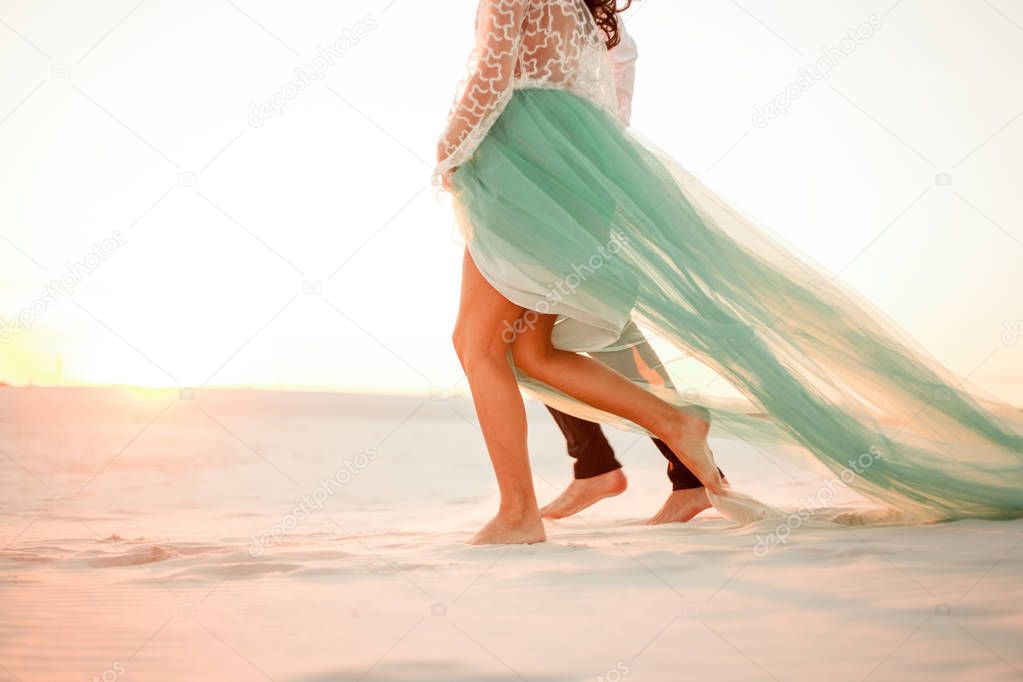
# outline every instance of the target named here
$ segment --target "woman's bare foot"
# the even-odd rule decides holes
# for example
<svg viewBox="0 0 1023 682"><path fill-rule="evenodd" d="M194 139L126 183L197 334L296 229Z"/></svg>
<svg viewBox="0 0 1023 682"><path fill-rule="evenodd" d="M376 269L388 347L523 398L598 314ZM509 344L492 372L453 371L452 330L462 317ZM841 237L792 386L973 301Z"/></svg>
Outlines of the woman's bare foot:
<svg viewBox="0 0 1023 682"><path fill-rule="evenodd" d="M698 488L673 491L662 507L647 523L652 525L676 522L687 522L701 512L711 507L705 488Z"/></svg>
<svg viewBox="0 0 1023 682"><path fill-rule="evenodd" d="M710 426L709 422L680 410L675 410L677 417L672 419L660 437L672 450L677 456L711 492L719 494L723 492L723 481L707 444L707 436Z"/></svg>
<svg viewBox="0 0 1023 682"><path fill-rule="evenodd" d="M471 545L514 544L531 544L546 541L544 526L538 512L534 509L532 513L524 515L500 512L471 538L467 543Z"/></svg>
<svg viewBox="0 0 1023 682"><path fill-rule="evenodd" d="M602 499L619 495L627 489L627 480L620 468L591 478L581 479L574 479L565 490L553 501L540 510L540 515L545 518L558 519L573 515L587 508Z"/></svg>

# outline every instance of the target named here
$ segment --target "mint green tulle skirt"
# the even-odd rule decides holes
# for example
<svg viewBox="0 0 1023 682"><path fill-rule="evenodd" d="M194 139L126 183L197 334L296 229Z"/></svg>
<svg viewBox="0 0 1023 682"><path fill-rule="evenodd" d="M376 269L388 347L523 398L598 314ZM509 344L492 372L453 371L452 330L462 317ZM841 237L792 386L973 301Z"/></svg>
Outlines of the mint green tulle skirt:
<svg viewBox="0 0 1023 682"><path fill-rule="evenodd" d="M452 183L457 219L472 258L483 275L508 299L529 310L560 315L552 339L558 348L623 360L617 368L643 387L678 405L694 405L708 411L716 432L764 443L770 451L825 470L888 512L887 519L929 521L974 517L1011 518L1023 516L1023 412L968 389L866 301L746 218L662 153L625 128L609 113L570 92L547 89L519 89L471 159L454 172ZM711 395L709 390L679 391L686 379L670 378L644 354L636 324L712 370L737 391L732 397ZM550 405L588 419L636 428L520 374L521 384Z"/></svg>

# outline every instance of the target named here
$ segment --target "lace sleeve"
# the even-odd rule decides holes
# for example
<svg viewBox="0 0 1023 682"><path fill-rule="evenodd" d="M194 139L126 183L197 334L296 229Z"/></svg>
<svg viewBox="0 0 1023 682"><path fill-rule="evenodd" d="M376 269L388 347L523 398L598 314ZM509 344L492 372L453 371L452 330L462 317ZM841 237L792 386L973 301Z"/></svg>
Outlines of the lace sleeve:
<svg viewBox="0 0 1023 682"><path fill-rule="evenodd" d="M461 88L461 92L450 114L448 124L438 143L438 164L435 169L435 178L448 173L471 156L503 109L512 95L515 69L518 57L523 19L529 0L481 0L477 21L476 48L471 59L471 71Z"/></svg>
<svg viewBox="0 0 1023 682"><path fill-rule="evenodd" d="M614 76L617 99L617 112L619 120L627 127L630 123L636 73L636 63L638 56L637 45L631 35L627 32L623 21L619 18L619 29L621 41L617 46L608 53Z"/></svg>

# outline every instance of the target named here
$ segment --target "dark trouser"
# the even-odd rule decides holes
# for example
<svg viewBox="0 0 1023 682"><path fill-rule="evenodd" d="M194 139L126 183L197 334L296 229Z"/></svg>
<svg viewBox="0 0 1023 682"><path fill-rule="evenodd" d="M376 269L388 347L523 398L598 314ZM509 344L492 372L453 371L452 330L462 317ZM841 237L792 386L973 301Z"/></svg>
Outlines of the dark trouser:
<svg viewBox="0 0 1023 682"><path fill-rule="evenodd" d="M569 455L576 460L574 467L574 477L578 479L591 478L622 467L603 433L600 425L559 411L547 406L566 439ZM665 443L658 439L652 439L660 452L668 460L667 474L675 491L702 487L702 483L677 457Z"/></svg>

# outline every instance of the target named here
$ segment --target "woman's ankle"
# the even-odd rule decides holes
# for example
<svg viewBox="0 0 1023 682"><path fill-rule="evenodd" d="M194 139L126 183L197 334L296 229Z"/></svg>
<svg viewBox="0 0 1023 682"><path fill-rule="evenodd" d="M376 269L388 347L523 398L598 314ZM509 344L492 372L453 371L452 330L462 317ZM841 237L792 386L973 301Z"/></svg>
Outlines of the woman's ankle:
<svg viewBox="0 0 1023 682"><path fill-rule="evenodd" d="M539 506L534 498L531 503L528 499L508 501L502 501L498 510L498 517L510 523L516 523L528 521L539 517Z"/></svg>
<svg viewBox="0 0 1023 682"><path fill-rule="evenodd" d="M661 417L656 425L657 429L650 429L651 433L662 441L669 442L681 437L694 435L705 436L709 428L709 422L701 412L695 411L686 407L678 408L670 405L668 411Z"/></svg>
<svg viewBox="0 0 1023 682"><path fill-rule="evenodd" d="M648 429L654 436L663 441L670 442L681 435L687 425L688 417L678 410L673 407L669 406L656 420L653 424L653 428Z"/></svg>

